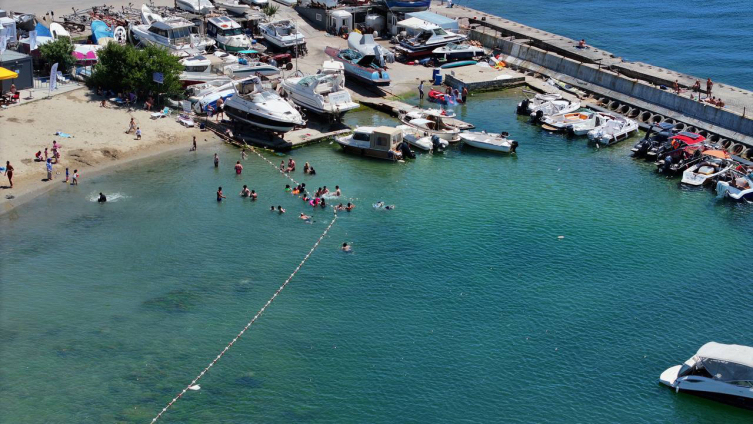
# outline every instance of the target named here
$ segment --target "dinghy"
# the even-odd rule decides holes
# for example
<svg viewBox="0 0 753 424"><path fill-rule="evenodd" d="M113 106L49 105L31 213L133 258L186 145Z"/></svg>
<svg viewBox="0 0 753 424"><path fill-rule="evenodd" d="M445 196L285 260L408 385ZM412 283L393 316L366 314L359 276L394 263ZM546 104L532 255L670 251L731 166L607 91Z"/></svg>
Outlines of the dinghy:
<svg viewBox="0 0 753 424"><path fill-rule="evenodd" d="M518 146L518 142L508 139L508 134L504 132L498 135L484 132L464 132L459 134L464 143L476 148L506 153L515 153Z"/></svg>
<svg viewBox="0 0 753 424"><path fill-rule="evenodd" d="M639 126L637 122L633 120L617 115L603 124L589 131L588 136L589 140L602 144L610 145L631 137L629 136L638 130Z"/></svg>

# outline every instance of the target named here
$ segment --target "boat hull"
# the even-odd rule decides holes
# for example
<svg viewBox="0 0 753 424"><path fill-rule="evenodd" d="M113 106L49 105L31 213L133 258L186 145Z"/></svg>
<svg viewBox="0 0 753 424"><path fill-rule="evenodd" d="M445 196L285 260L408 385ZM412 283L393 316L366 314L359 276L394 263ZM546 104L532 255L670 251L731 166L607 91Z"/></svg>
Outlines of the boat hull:
<svg viewBox="0 0 753 424"><path fill-rule="evenodd" d="M397 161L398 159L393 152L389 151L385 151L362 148L343 143L338 141L344 152L351 154L378 159L393 161Z"/></svg>
<svg viewBox="0 0 753 424"><path fill-rule="evenodd" d="M404 0L385 0L385 4L390 11L395 12L399 12L403 13L408 12L414 12L423 11L427 10L430 6L432 0L416 0L412 1Z"/></svg>
<svg viewBox="0 0 753 424"><path fill-rule="evenodd" d="M460 137L464 143L472 147L485 150L505 153L509 153L511 150L511 146L510 142L506 143L496 144L487 143L481 140L476 139L465 135L461 133Z"/></svg>

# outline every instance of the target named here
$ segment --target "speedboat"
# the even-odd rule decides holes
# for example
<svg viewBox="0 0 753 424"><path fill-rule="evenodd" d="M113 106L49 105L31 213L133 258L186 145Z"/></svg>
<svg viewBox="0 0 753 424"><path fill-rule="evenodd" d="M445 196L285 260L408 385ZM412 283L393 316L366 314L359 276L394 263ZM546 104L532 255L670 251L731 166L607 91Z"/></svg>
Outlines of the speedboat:
<svg viewBox="0 0 753 424"><path fill-rule="evenodd" d="M394 161L403 159L403 155L402 148L406 147L403 142L402 131L396 128L382 126L382 127L357 127L352 134L344 137L336 137L336 142L347 152L369 157Z"/></svg>
<svg viewBox="0 0 753 424"><path fill-rule="evenodd" d="M196 14L205 15L210 13L214 11L214 5L208 0L176 0L175 4L177 8Z"/></svg>
<svg viewBox="0 0 753 424"><path fill-rule="evenodd" d="M486 54L485 50L482 48L466 44L460 44L450 43L445 46L437 48L432 51L433 56L441 60L452 61L472 59Z"/></svg>
<svg viewBox="0 0 753 424"><path fill-rule="evenodd" d="M396 127L403 132L403 140L412 146L425 151L432 151L443 152L449 145L449 141L442 139L435 135L429 135L428 133L420 131L413 127L408 125L400 125Z"/></svg>
<svg viewBox="0 0 753 424"><path fill-rule="evenodd" d="M669 141L659 146L659 149L649 151L649 155L656 151L656 156L655 164L659 172L669 174L674 174L683 171L692 165L701 161L703 152L711 149L704 143L705 138L697 134L691 133L698 137L694 139L680 132L677 136L671 137Z"/></svg>
<svg viewBox="0 0 753 424"><path fill-rule="evenodd" d="M282 20L273 22L259 24L259 29L264 39L272 45L272 46L282 50L286 50L290 49L295 50L297 46L301 46L305 44L305 39L302 33L300 33L292 22L288 20Z"/></svg>
<svg viewBox="0 0 753 424"><path fill-rule="evenodd" d="M521 115L530 115L530 113L534 111L535 108L545 103L557 100L562 100L562 95L555 93L550 93L546 94L537 94L532 98L529 99L527 98L520 102L517 107L516 112Z"/></svg>
<svg viewBox="0 0 753 424"><path fill-rule="evenodd" d="M344 113L359 108L358 103L353 102L350 93L345 88L345 77L343 64L332 59L324 62L320 71L313 75L298 74L284 80L281 85L286 95L296 104L306 109L321 115L331 116L335 119L341 118Z"/></svg>
<svg viewBox="0 0 753 424"><path fill-rule="evenodd" d="M464 143L476 148L507 153L514 153L519 145L516 141L508 139L509 134L505 132L498 135L484 132L464 132L459 135Z"/></svg>
<svg viewBox="0 0 753 424"><path fill-rule="evenodd" d="M243 15L247 12L251 10L250 6L242 3L238 0L214 0L215 6L224 8L229 12L238 15Z"/></svg>
<svg viewBox="0 0 753 424"><path fill-rule="evenodd" d="M195 113L200 115L208 113L210 109L217 111L217 100L221 99L225 102L236 94L236 85L243 82L243 80L228 81L226 79L223 84L212 90L208 88L200 91L203 94L199 94L189 97L189 99L192 103L192 108Z"/></svg>
<svg viewBox="0 0 753 424"><path fill-rule="evenodd" d="M560 113L558 114L547 116L541 119L541 123L545 125L545 129L556 131L563 131L573 127L572 133L574 130L573 126L577 124L579 132L585 134L596 126L596 122L598 118L598 114L591 111L582 111L580 112ZM584 127L586 132L582 132Z"/></svg>
<svg viewBox="0 0 753 424"><path fill-rule="evenodd" d="M729 198L733 200L753 202L753 166L747 169L748 174L735 170L728 171L728 177L725 181L721 179L717 182L716 189L717 196L723 198Z"/></svg>
<svg viewBox="0 0 753 424"><path fill-rule="evenodd" d="M199 84L195 84L187 87L184 93L186 98L193 104L197 102L202 98L207 95L217 91L225 87L230 87L234 81L227 77L222 77L224 78L214 80Z"/></svg>
<svg viewBox="0 0 753 424"><path fill-rule="evenodd" d="M659 378L660 382L672 388L677 392L687 393L728 404L748 409L753 409L753 347L709 342L702 346L695 355L680 365L673 366L662 373Z"/></svg>
<svg viewBox="0 0 753 424"><path fill-rule="evenodd" d="M416 35L409 38L403 38L399 40L399 45L395 47L395 50L410 58L430 55L436 49L451 43L461 43L468 38L464 35L456 34L448 31L436 25L427 22L419 28Z"/></svg>
<svg viewBox="0 0 753 424"><path fill-rule="evenodd" d="M430 6L432 0L384 0L386 7L392 12L397 12L402 13L423 11L427 10Z"/></svg>
<svg viewBox="0 0 753 424"><path fill-rule="evenodd" d="M280 69L275 66L262 62L248 62L244 64L241 63L224 66L223 70L223 74L231 77L235 79L244 78L255 75L259 76L271 77L279 75L281 73Z"/></svg>
<svg viewBox="0 0 753 424"><path fill-rule="evenodd" d="M560 99L558 100L552 100L541 104L533 108L530 114L533 122L541 122L545 117L557 114L566 114L580 109L580 102L576 101L571 101L564 99Z"/></svg>
<svg viewBox="0 0 753 424"><path fill-rule="evenodd" d="M265 89L262 85L260 78L254 76L236 83L236 93L225 102L224 110L227 115L235 121L264 129L282 133L289 132L297 126L304 126L305 122L299 112L289 103L272 90Z"/></svg>
<svg viewBox="0 0 753 424"><path fill-rule="evenodd" d="M645 157L652 148L668 140L673 135L677 133L674 129L674 125L669 123L660 123L651 126L642 139L636 143L632 149L633 155L635 157Z"/></svg>
<svg viewBox="0 0 753 424"><path fill-rule="evenodd" d="M690 132L680 132L674 135L673 135L663 142L658 143L648 150L646 157L651 160L663 159L666 154L670 152L674 152L687 146L689 146L703 143L706 139L699 134Z"/></svg>
<svg viewBox="0 0 753 424"><path fill-rule="evenodd" d="M172 54L180 56L192 56L204 52L207 48L215 44L214 40L199 35L192 32L195 25L191 22L179 17L175 17L162 20L156 20L149 24L135 25L131 23L129 28L133 37L142 44L153 44L168 48Z"/></svg>
<svg viewBox="0 0 753 424"><path fill-rule="evenodd" d="M237 57L232 64L232 59L225 61L217 67L221 69L221 73L212 71L212 62L204 56L199 55L193 57L181 59L180 63L184 66L184 70L179 77L184 86L202 83L219 79L225 79L229 78L238 79L246 78L252 76L260 76L271 77L279 74L281 70L271 65L260 62L252 62L244 64L237 63Z"/></svg>
<svg viewBox="0 0 753 424"><path fill-rule="evenodd" d="M726 151L720 150L708 150L703 153L703 158L698 162L691 166L683 172L681 183L696 186L701 186L713 181L718 176L723 174L734 166L729 162L730 156Z"/></svg>
<svg viewBox="0 0 753 424"><path fill-rule="evenodd" d="M385 69L380 67L375 63L376 59L375 54L365 55L355 50L349 49L341 50L331 47L326 47L325 54L334 60L343 64L344 68L346 74L363 83L376 86L386 86L390 84L390 79L389 75Z"/></svg>
<svg viewBox="0 0 753 424"><path fill-rule="evenodd" d="M639 126L637 122L619 115L615 115L602 124L587 132L588 138L596 143L610 145L630 137L630 135L638 130Z"/></svg>
<svg viewBox="0 0 753 424"><path fill-rule="evenodd" d="M244 33L240 25L234 20L226 16L211 17L207 22L207 35L215 40L219 48L229 52L235 52L247 50L251 48L252 42ZM250 6L243 5L248 8Z"/></svg>
<svg viewBox="0 0 753 424"><path fill-rule="evenodd" d="M387 63L393 63L395 60L395 55L389 50L376 43L373 34L363 34L356 32L351 32L348 37L348 48L359 52L365 56L374 55L376 59L376 63L381 67L385 67Z"/></svg>
<svg viewBox="0 0 753 424"><path fill-rule="evenodd" d="M435 111L417 110L413 110L399 116L400 121L409 126L428 135L436 135L441 138L450 142L455 142L460 141L459 135L460 129L446 123L443 119L445 116Z"/></svg>

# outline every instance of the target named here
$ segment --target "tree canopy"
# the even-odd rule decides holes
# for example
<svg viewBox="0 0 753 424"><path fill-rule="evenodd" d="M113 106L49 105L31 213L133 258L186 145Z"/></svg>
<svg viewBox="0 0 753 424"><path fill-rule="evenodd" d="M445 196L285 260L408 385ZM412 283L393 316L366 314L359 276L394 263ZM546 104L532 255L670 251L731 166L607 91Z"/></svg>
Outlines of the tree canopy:
<svg viewBox="0 0 753 424"><path fill-rule="evenodd" d="M130 45L122 45L112 42L98 52L98 63L94 66L92 75L88 82L91 87L100 87L117 91L132 91L138 93L162 93L172 97L181 94L183 90L179 77L183 69L178 57L172 55L168 49L153 45L145 46L142 50ZM160 84L153 81L153 73L162 73L164 82Z"/></svg>
<svg viewBox="0 0 753 424"><path fill-rule="evenodd" d="M73 45L68 37L61 37L56 40L44 44L39 47L41 57L47 62L50 67L55 63L58 63L58 70L63 73L68 73L75 64L77 60L72 55L74 49Z"/></svg>

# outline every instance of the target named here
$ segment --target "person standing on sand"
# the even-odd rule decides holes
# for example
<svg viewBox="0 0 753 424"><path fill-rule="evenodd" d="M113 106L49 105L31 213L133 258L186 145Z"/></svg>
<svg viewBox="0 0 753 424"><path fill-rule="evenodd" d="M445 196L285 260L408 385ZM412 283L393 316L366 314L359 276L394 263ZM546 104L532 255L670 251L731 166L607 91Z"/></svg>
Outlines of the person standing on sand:
<svg viewBox="0 0 753 424"><path fill-rule="evenodd" d="M46 161L47 179L47 181L51 181L53 179L52 172L52 164L51 159L48 158Z"/></svg>
<svg viewBox="0 0 753 424"><path fill-rule="evenodd" d="M142 133L139 127L137 127L136 130L136 140L141 140Z"/></svg>
<svg viewBox="0 0 753 424"><path fill-rule="evenodd" d="M128 129L124 132L127 134L129 134L132 132L136 129L135 119L132 117L131 117Z"/></svg>
<svg viewBox="0 0 753 424"><path fill-rule="evenodd" d="M711 96L713 85L713 81L710 79L712 78L707 78L706 87L707 94L707 98Z"/></svg>
<svg viewBox="0 0 753 424"><path fill-rule="evenodd" d="M217 100L216 104L217 106L216 121L222 120L221 118L224 114L224 102L222 98L221 97Z"/></svg>
<svg viewBox="0 0 753 424"><path fill-rule="evenodd" d="M71 185L78 185L78 176L79 178L78 170L76 169L74 169L72 176L72 180Z"/></svg>
<svg viewBox="0 0 753 424"><path fill-rule="evenodd" d="M217 153L215 153L214 156L214 164L215 168L218 168L219 166L219 157Z"/></svg>
<svg viewBox="0 0 753 424"><path fill-rule="evenodd" d="M14 168L13 167L8 160L7 162L6 160L6 166L5 175L8 179L10 184L10 188L13 188L13 180L12 182Z"/></svg>

